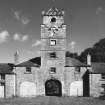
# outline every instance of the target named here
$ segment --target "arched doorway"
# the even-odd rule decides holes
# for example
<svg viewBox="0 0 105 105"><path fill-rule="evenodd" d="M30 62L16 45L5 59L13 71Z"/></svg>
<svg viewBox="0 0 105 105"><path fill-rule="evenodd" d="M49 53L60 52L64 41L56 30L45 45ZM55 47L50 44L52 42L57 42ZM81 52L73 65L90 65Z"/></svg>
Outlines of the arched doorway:
<svg viewBox="0 0 105 105"><path fill-rule="evenodd" d="M45 84L45 94L48 96L62 96L62 85L60 81L55 79L49 79L51 80L47 80Z"/></svg>

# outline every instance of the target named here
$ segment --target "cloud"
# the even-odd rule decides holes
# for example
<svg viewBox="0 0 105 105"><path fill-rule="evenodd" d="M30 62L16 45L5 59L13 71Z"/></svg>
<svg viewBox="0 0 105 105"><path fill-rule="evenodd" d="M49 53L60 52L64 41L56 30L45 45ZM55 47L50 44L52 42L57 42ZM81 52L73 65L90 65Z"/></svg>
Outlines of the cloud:
<svg viewBox="0 0 105 105"><path fill-rule="evenodd" d="M18 11L14 11L14 15L17 20L20 20L20 12Z"/></svg>
<svg viewBox="0 0 105 105"><path fill-rule="evenodd" d="M98 16L99 13L104 12L104 8L103 10L102 6L100 6L96 9L96 13Z"/></svg>
<svg viewBox="0 0 105 105"><path fill-rule="evenodd" d="M28 40L29 36L28 35L24 35L16 33L15 35L14 33L13 39L18 41L22 41L23 42Z"/></svg>
<svg viewBox="0 0 105 105"><path fill-rule="evenodd" d="M36 42L32 44L32 47L35 47L41 45L41 40L36 40Z"/></svg>
<svg viewBox="0 0 105 105"><path fill-rule="evenodd" d="M15 35L14 33L13 39L16 40L21 40L20 35L16 33Z"/></svg>
<svg viewBox="0 0 105 105"><path fill-rule="evenodd" d="M21 21L25 26L27 24L31 21L26 17L22 16Z"/></svg>
<svg viewBox="0 0 105 105"><path fill-rule="evenodd" d="M23 37L22 35L22 41L24 41L28 40L28 35L24 35Z"/></svg>
<svg viewBox="0 0 105 105"><path fill-rule="evenodd" d="M9 36L9 35L8 31L4 30L5 31L0 32L0 43L6 42Z"/></svg>
<svg viewBox="0 0 105 105"><path fill-rule="evenodd" d="M23 15L22 14L20 11L14 11L12 10L14 14L14 17L23 24L25 25L29 23L30 21L30 19L27 19L29 18Z"/></svg>

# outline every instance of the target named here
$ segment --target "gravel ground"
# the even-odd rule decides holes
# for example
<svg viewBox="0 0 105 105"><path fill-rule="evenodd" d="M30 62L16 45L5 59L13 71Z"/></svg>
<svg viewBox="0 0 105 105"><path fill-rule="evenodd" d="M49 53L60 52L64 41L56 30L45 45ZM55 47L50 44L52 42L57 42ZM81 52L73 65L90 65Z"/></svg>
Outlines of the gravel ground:
<svg viewBox="0 0 105 105"><path fill-rule="evenodd" d="M50 96L52 97L45 96L47 97L43 97L37 96L39 97L31 98L12 98L4 99L0 99L0 105L105 105L105 100L98 99L89 97L90 98L82 97L58 97Z"/></svg>

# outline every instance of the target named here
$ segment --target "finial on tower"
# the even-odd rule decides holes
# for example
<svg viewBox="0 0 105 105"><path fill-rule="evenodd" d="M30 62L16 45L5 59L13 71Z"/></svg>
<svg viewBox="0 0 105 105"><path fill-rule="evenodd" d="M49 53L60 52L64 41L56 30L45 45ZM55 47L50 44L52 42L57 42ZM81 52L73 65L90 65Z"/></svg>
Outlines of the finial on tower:
<svg viewBox="0 0 105 105"><path fill-rule="evenodd" d="M19 51L17 50L14 55L14 61L15 65L19 63Z"/></svg>
<svg viewBox="0 0 105 105"><path fill-rule="evenodd" d="M63 10L59 10L59 9L55 7L55 4L56 0L52 0L51 8L47 11L42 10L44 11L42 11L42 16L64 16L64 10L62 9Z"/></svg>

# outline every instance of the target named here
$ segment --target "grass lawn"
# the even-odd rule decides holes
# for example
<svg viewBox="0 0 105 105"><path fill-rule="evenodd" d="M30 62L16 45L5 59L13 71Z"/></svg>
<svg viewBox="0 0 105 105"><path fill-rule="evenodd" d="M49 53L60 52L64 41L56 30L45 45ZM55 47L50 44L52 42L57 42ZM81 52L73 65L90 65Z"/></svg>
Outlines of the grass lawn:
<svg viewBox="0 0 105 105"><path fill-rule="evenodd" d="M105 100L98 99L89 97L90 98L84 97L47 97L49 96L44 97L38 96L39 97L29 98L12 98L4 99L0 99L0 105L105 105Z"/></svg>

